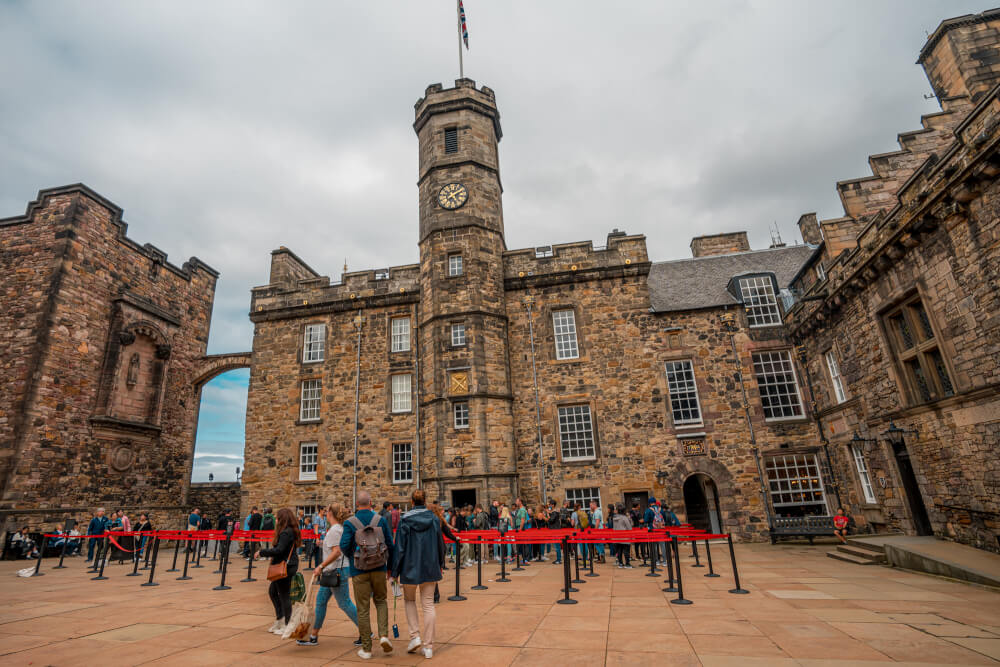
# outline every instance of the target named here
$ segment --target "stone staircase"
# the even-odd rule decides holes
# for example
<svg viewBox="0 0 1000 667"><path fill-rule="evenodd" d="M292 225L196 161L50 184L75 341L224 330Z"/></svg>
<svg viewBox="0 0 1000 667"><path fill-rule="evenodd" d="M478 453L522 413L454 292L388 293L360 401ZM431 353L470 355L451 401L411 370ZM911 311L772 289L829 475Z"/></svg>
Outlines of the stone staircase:
<svg viewBox="0 0 1000 667"><path fill-rule="evenodd" d="M888 563L883 547L848 539L848 543L839 545L836 550L827 553L828 557L835 559L860 565L880 565Z"/></svg>

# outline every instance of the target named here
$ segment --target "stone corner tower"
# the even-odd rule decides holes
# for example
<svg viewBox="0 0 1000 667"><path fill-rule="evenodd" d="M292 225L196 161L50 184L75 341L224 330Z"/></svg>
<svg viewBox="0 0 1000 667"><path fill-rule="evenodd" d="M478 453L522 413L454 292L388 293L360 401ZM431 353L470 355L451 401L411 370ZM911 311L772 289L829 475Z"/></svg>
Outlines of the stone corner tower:
<svg viewBox="0 0 1000 667"><path fill-rule="evenodd" d="M458 79L453 89L431 84L416 104L414 128L419 141L419 195L421 290L419 325L421 437L419 469L421 478L430 498L461 504L511 497L517 490L503 269L504 235L498 153L501 129L493 91L468 79Z"/></svg>

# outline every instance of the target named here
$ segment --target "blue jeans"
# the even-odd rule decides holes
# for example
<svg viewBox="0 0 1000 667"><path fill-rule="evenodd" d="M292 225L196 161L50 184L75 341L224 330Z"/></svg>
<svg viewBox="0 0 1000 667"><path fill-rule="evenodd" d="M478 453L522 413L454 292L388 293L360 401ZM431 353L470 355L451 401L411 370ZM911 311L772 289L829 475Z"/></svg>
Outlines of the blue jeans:
<svg viewBox="0 0 1000 667"><path fill-rule="evenodd" d="M556 557L555 562L561 562L562 558L561 543L557 542L554 545L556 553Z"/></svg>
<svg viewBox="0 0 1000 667"><path fill-rule="evenodd" d="M321 629L326 616L327 604L330 598L334 597L339 607L356 626L358 622L357 609L349 594L350 583L348 567L338 568L341 579L340 586L333 588L321 586L316 599L315 611L314 632Z"/></svg>

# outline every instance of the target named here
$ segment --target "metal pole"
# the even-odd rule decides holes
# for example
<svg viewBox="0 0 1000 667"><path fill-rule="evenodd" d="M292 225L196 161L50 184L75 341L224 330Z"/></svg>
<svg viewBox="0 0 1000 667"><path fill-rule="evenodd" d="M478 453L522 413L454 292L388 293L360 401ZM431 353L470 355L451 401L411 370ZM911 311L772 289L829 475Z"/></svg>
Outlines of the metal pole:
<svg viewBox="0 0 1000 667"><path fill-rule="evenodd" d="M133 561L134 563L133 568L133 572L126 575L127 576L141 576L138 571L138 566L141 559L137 557L138 553L133 551ZM134 536L133 537L133 542L132 546L135 547Z"/></svg>
<svg viewBox="0 0 1000 667"><path fill-rule="evenodd" d="M506 583L511 581L506 574L506 556L504 546L505 548L504 540L505 532L501 532L499 544L500 550L500 558L501 568L500 577L495 581L502 583Z"/></svg>
<svg viewBox="0 0 1000 667"><path fill-rule="evenodd" d="M562 590L565 596L561 599L557 600L557 604L575 604L578 602L569 597L570 592L577 592L578 589L571 587L570 574L569 558L567 549L569 548L568 539L565 535L562 539L562 549L565 556L563 560L564 582L564 587Z"/></svg>
<svg viewBox="0 0 1000 667"><path fill-rule="evenodd" d="M741 588L739 579L737 566L735 557L735 553L731 534L727 534L729 549L733 571L735 587L734 589L730 589L728 592L732 594L748 594L749 591Z"/></svg>
<svg viewBox="0 0 1000 667"><path fill-rule="evenodd" d="M353 471L353 489L352 504L356 510L356 506L358 483L358 458L359 436L359 410L360 388L361 337L363 321L360 309L355 320L355 324L357 328L357 343L355 400L354 450Z"/></svg>
<svg viewBox="0 0 1000 667"><path fill-rule="evenodd" d="M154 543L150 546L153 550L153 555L150 570L149 580L145 583L141 584L141 586L149 587L153 586L157 586L160 584L153 582L158 553L159 541L159 537L154 537Z"/></svg>
<svg viewBox="0 0 1000 667"><path fill-rule="evenodd" d="M644 575L648 577L658 577L656 569L656 562L658 555L656 554L657 548L655 541L655 537L651 530L646 534L653 537L653 541L648 541L647 544L649 551L650 572Z"/></svg>
<svg viewBox="0 0 1000 667"><path fill-rule="evenodd" d="M677 589L674 583L674 574L673 561L674 557L673 552L673 546L671 541L665 541L666 551L667 558L666 558L668 573L668 586L662 589L663 592L677 592Z"/></svg>
<svg viewBox="0 0 1000 667"><path fill-rule="evenodd" d="M700 562L699 555L697 547L697 540L692 540L691 545L692 543L692 554L695 560L695 564L691 567L705 567Z"/></svg>
<svg viewBox="0 0 1000 667"><path fill-rule="evenodd" d="M462 47L462 35L461 14L458 0L456 0L456 14L457 22L458 42L458 46L460 69L460 78L464 78L464 69Z"/></svg>
<svg viewBox="0 0 1000 667"><path fill-rule="evenodd" d="M459 563L456 563L455 572L455 594L446 598L450 601L464 601L468 599L460 594L460 571L462 568ZM459 536L456 534L456 545L459 545Z"/></svg>
<svg viewBox="0 0 1000 667"><path fill-rule="evenodd" d="M674 534L672 538L675 561L675 565L677 580L677 589L678 597L670 601L672 604L683 605L689 605L693 602L684 598L682 582L682 574L680 562L678 538Z"/></svg>
<svg viewBox="0 0 1000 667"><path fill-rule="evenodd" d="M489 587L482 585L482 557L483 537L479 536L479 543L477 546L477 585L471 587L471 590L485 590Z"/></svg>
<svg viewBox="0 0 1000 667"><path fill-rule="evenodd" d="M220 585L213 588L213 590L228 590L232 587L226 585L225 582L229 558L230 542L231 537L227 535L224 545L224 552L221 556L222 563L221 566L221 578Z"/></svg>
<svg viewBox="0 0 1000 667"><path fill-rule="evenodd" d="M188 548L185 548L185 559L182 576L177 578L177 580L188 580L193 578L187 575L190 556L191 553ZM190 539L190 532L188 535Z"/></svg>
<svg viewBox="0 0 1000 667"><path fill-rule="evenodd" d="M575 577L571 583L577 583L579 584L586 583L586 581L580 578L579 567L579 551L580 553L579 545L574 545L573 550L575 573Z"/></svg>
<svg viewBox="0 0 1000 667"><path fill-rule="evenodd" d="M584 575L590 577L596 577L601 575L594 572L594 555L596 551L596 545L592 543L589 545L590 557L590 561L589 566L590 572Z"/></svg>
<svg viewBox="0 0 1000 667"><path fill-rule="evenodd" d="M63 563L69 541L68 531L67 531L62 548L58 565L52 569L63 569L66 567Z"/></svg>
<svg viewBox="0 0 1000 667"><path fill-rule="evenodd" d="M104 539L104 545L101 558L100 563L99 573L97 577L93 577L92 580L104 580L108 578L104 576L104 570L107 559L105 555L107 551L107 543L108 539L106 536Z"/></svg>
<svg viewBox="0 0 1000 667"><path fill-rule="evenodd" d="M37 561L34 576L45 576L40 570L42 561L47 543L48 537L43 534L42 540L41 547L38 552Z"/></svg>
<svg viewBox="0 0 1000 667"><path fill-rule="evenodd" d="M535 355L535 346L533 334L533 326L532 307L533 299L529 296L525 303L528 315L529 331L534 391L536 419L536 425L539 459L539 480L542 503L543 505L547 503L547 494L545 485L543 443L540 422L540 405Z"/></svg>
<svg viewBox="0 0 1000 667"><path fill-rule="evenodd" d="M181 542L180 538L175 538L175 548L172 565L166 572L174 572L178 571L177 565L177 561L179 549ZM147 553L150 551L147 549Z"/></svg>
<svg viewBox="0 0 1000 667"><path fill-rule="evenodd" d="M715 573L714 572L712 558L711 556L709 540L707 538L705 541L705 547L707 560L708 562L709 572L703 576L707 577L717 577L721 576Z"/></svg>

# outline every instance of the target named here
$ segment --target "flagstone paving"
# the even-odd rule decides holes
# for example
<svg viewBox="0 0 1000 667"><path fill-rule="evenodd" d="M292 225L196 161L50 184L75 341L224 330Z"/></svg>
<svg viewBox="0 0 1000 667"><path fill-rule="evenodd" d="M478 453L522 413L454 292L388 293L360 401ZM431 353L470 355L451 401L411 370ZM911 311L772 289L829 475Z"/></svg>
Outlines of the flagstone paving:
<svg viewBox="0 0 1000 667"><path fill-rule="evenodd" d="M647 577L648 569L619 570L611 565L597 565L597 577L584 577L574 605L559 605L562 569L546 561L509 574L511 583L496 583L497 563L483 564L485 591L473 591L475 567L461 572L462 603L445 599L454 592L454 569L442 581L434 663L483 667L518 665L694 665L721 666L935 664L974 665L1000 662L1000 591L884 567L855 565L826 558L828 547L797 545L737 545L741 582L750 595L730 595L733 581L724 544L712 549L720 578L706 578L707 568L695 568L687 547L683 562L685 596L695 603L686 607L669 603L676 595L662 592L663 578ZM301 648L264 631L273 621L262 570L254 568L258 582L242 583L246 562L238 558L228 580L231 591L212 591L219 581L214 562L189 572L194 579L182 582L161 563L156 574L160 587L139 587L146 577L126 577L128 566L109 565L107 581L92 581L81 558L73 558L64 570L52 570L55 561L43 561L44 578L21 578L14 575L26 562L0 562L0 665L271 665L353 665L361 662L352 643L357 631L331 603L318 647ZM377 649L372 664L418 665L426 659L404 653L408 635L401 599L395 615L400 631L395 653L387 657Z"/></svg>

